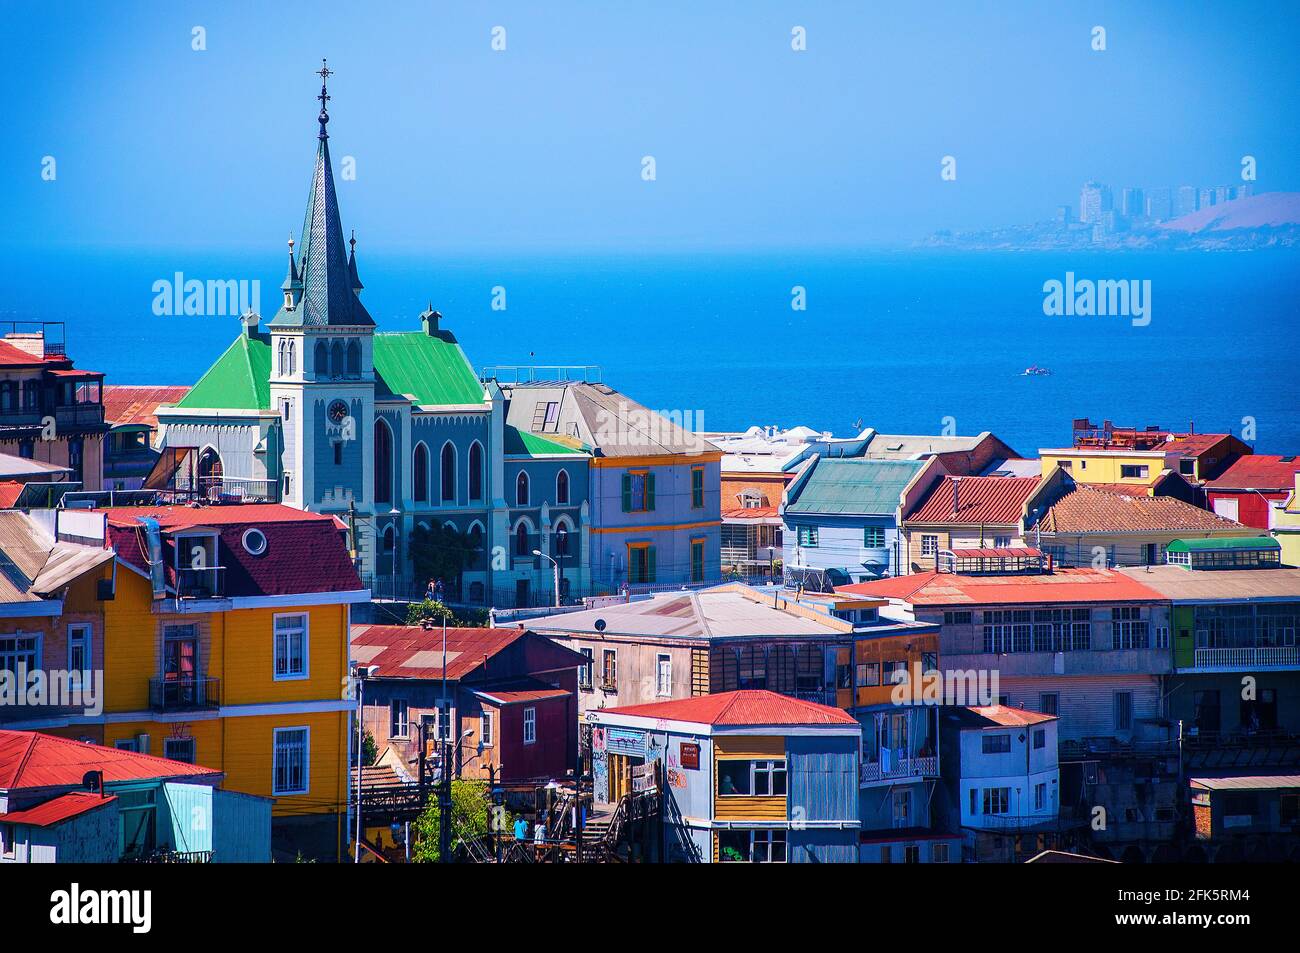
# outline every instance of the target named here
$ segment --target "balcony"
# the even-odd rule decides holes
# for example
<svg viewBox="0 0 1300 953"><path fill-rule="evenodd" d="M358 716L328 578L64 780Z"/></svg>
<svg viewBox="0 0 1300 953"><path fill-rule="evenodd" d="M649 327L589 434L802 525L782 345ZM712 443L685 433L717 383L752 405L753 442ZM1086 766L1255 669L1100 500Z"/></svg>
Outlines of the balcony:
<svg viewBox="0 0 1300 953"><path fill-rule="evenodd" d="M224 593L224 567L207 567L198 569L186 568L178 570L176 590L178 599L198 599L221 598Z"/></svg>
<svg viewBox="0 0 1300 953"><path fill-rule="evenodd" d="M862 786L910 778L923 779L939 777L938 756L931 755L922 757L898 758L891 758L888 769L882 769L880 761L861 763L860 782Z"/></svg>
<svg viewBox="0 0 1300 953"><path fill-rule="evenodd" d="M279 503L279 481L275 480L220 476L198 477L198 495L203 499L216 502Z"/></svg>
<svg viewBox="0 0 1300 953"><path fill-rule="evenodd" d="M1287 669L1300 667L1300 646L1259 646L1236 648L1196 648L1194 654L1194 669L1207 671L1221 671Z"/></svg>
<svg viewBox="0 0 1300 953"><path fill-rule="evenodd" d="M178 678L172 677L150 678L149 687L150 709L156 712L193 711L217 709L220 705L220 679L203 677Z"/></svg>

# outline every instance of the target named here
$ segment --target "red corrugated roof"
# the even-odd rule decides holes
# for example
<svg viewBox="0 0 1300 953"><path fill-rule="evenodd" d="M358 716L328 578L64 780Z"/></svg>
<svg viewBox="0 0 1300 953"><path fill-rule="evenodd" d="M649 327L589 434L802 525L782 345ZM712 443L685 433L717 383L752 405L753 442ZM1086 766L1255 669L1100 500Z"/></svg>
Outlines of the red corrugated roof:
<svg viewBox="0 0 1300 953"><path fill-rule="evenodd" d="M39 358L13 345L6 341L0 340L0 365L7 366L25 366L40 365L46 363Z"/></svg>
<svg viewBox="0 0 1300 953"><path fill-rule="evenodd" d="M149 564L144 554L141 518L150 517L158 520L164 532L193 527L212 527L220 534L225 596L289 595L307 593L359 591L363 586L351 561L339 521L330 515L313 513L278 504L233 504L194 507L176 506L105 508L111 543L120 558L147 573ZM255 557L243 547L243 533L250 527L259 529L268 539L265 552ZM168 558L165 571L168 585L175 586L174 562Z"/></svg>
<svg viewBox="0 0 1300 953"><path fill-rule="evenodd" d="M738 690L683 699L604 709L602 714L618 714L656 719L689 722L719 726L784 726L857 725L856 720L842 710L765 690Z"/></svg>
<svg viewBox="0 0 1300 953"><path fill-rule="evenodd" d="M160 406L174 404L183 398L189 391L189 386L181 385L155 386L109 385L103 388L104 419L113 425L144 424L156 428L158 423L156 413Z"/></svg>
<svg viewBox="0 0 1300 953"><path fill-rule="evenodd" d="M23 491L25 484L17 481L0 481L0 508L7 509L12 508L14 504Z"/></svg>
<svg viewBox="0 0 1300 953"><path fill-rule="evenodd" d="M1020 558L1037 557L1042 555L1041 551L1030 547L987 547L983 548L966 548L950 550L955 556L962 558Z"/></svg>
<svg viewBox="0 0 1300 953"><path fill-rule="evenodd" d="M1166 601L1166 597L1124 574L1111 570L1096 570L1089 568L1059 568L1050 573L1005 575L964 575L949 573L924 572L840 587L835 591L867 596L878 596L899 599L915 606L942 606L965 607L987 605L1150 601Z"/></svg>
<svg viewBox="0 0 1300 953"><path fill-rule="evenodd" d="M373 625L354 625L351 631L351 658L361 666L378 666L376 677L422 679L442 679L443 636L441 628L426 630L419 626ZM526 634L526 630L517 628L480 628L447 628L447 679L456 680L483 664L485 658L495 655Z"/></svg>
<svg viewBox="0 0 1300 953"><path fill-rule="evenodd" d="M1290 456L1248 454L1240 457L1233 462L1216 478L1207 482L1206 487L1211 490L1257 489L1262 490L1288 490L1294 487L1295 474L1300 471L1300 457Z"/></svg>
<svg viewBox="0 0 1300 953"><path fill-rule="evenodd" d="M909 522L944 523L964 525L995 524L1005 525L1018 523L1025 502L1041 481L1036 477L965 476L959 478L947 477L936 482L930 491L903 519ZM954 511L954 499L958 507Z"/></svg>
<svg viewBox="0 0 1300 953"><path fill-rule="evenodd" d="M102 796L95 792L79 791L65 794L28 809L4 814L0 812L0 823L13 824L21 824L38 827L48 827L87 812L101 807L116 800L116 795Z"/></svg>
<svg viewBox="0 0 1300 953"><path fill-rule="evenodd" d="M80 786L86 773L93 770L103 772L105 782L125 781L202 775L211 776L221 774L209 768L36 732L0 729L0 790L47 787Z"/></svg>

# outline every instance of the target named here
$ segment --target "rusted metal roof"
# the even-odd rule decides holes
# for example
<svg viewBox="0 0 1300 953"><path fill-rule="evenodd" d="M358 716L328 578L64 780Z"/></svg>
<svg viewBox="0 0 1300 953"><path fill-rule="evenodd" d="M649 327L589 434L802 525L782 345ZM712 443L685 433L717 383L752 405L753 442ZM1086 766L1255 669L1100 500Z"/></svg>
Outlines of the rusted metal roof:
<svg viewBox="0 0 1300 953"><path fill-rule="evenodd" d="M739 690L647 704L602 709L601 716L621 715L731 727L758 726L793 727L857 725L856 720L842 710L765 690Z"/></svg>
<svg viewBox="0 0 1300 953"><path fill-rule="evenodd" d="M219 778L222 773L209 768L144 754L116 749L37 732L0 729L0 790L68 786L80 786L87 772L101 771L105 782L193 777L201 776Z"/></svg>
<svg viewBox="0 0 1300 953"><path fill-rule="evenodd" d="M11 824L20 824L37 827L48 827L104 806L116 800L116 795L103 796L95 792L80 791L65 794L25 810L7 813L0 813L0 823Z"/></svg>
<svg viewBox="0 0 1300 953"><path fill-rule="evenodd" d="M174 404L182 399L190 389L188 385L146 386L124 385L108 385L103 388L104 417L107 422L114 426L141 424L157 429L158 423L156 414L159 407Z"/></svg>
<svg viewBox="0 0 1300 953"><path fill-rule="evenodd" d="M1039 477L966 476L962 477L947 477L936 482L929 492L903 519L910 523L937 523L961 525L1015 525L1020 519L1026 501L1040 483Z"/></svg>

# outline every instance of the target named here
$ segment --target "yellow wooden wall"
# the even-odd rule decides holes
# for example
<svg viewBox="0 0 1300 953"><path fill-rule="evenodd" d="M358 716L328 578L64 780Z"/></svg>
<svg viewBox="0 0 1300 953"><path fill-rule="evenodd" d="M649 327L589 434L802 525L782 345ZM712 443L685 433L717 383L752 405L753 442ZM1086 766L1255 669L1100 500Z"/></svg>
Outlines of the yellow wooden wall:
<svg viewBox="0 0 1300 953"><path fill-rule="evenodd" d="M788 817L787 798L783 796L720 796L718 792L718 779L717 762L725 760L785 759L786 755L785 738L780 736L716 736L714 740L714 818L720 820L783 820Z"/></svg>

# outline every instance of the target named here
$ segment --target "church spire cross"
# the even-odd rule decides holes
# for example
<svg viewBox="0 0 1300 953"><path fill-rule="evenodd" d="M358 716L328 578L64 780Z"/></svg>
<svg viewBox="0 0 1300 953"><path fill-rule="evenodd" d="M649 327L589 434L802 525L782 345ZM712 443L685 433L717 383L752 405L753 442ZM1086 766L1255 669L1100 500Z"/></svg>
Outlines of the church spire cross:
<svg viewBox="0 0 1300 953"><path fill-rule="evenodd" d="M322 87L318 98L321 103L321 110L319 116L320 129L319 138L327 139L326 125L329 120L327 109L327 104L331 97L327 94L327 79L335 72L329 70L326 59L322 59L322 69L316 72L322 79Z"/></svg>

